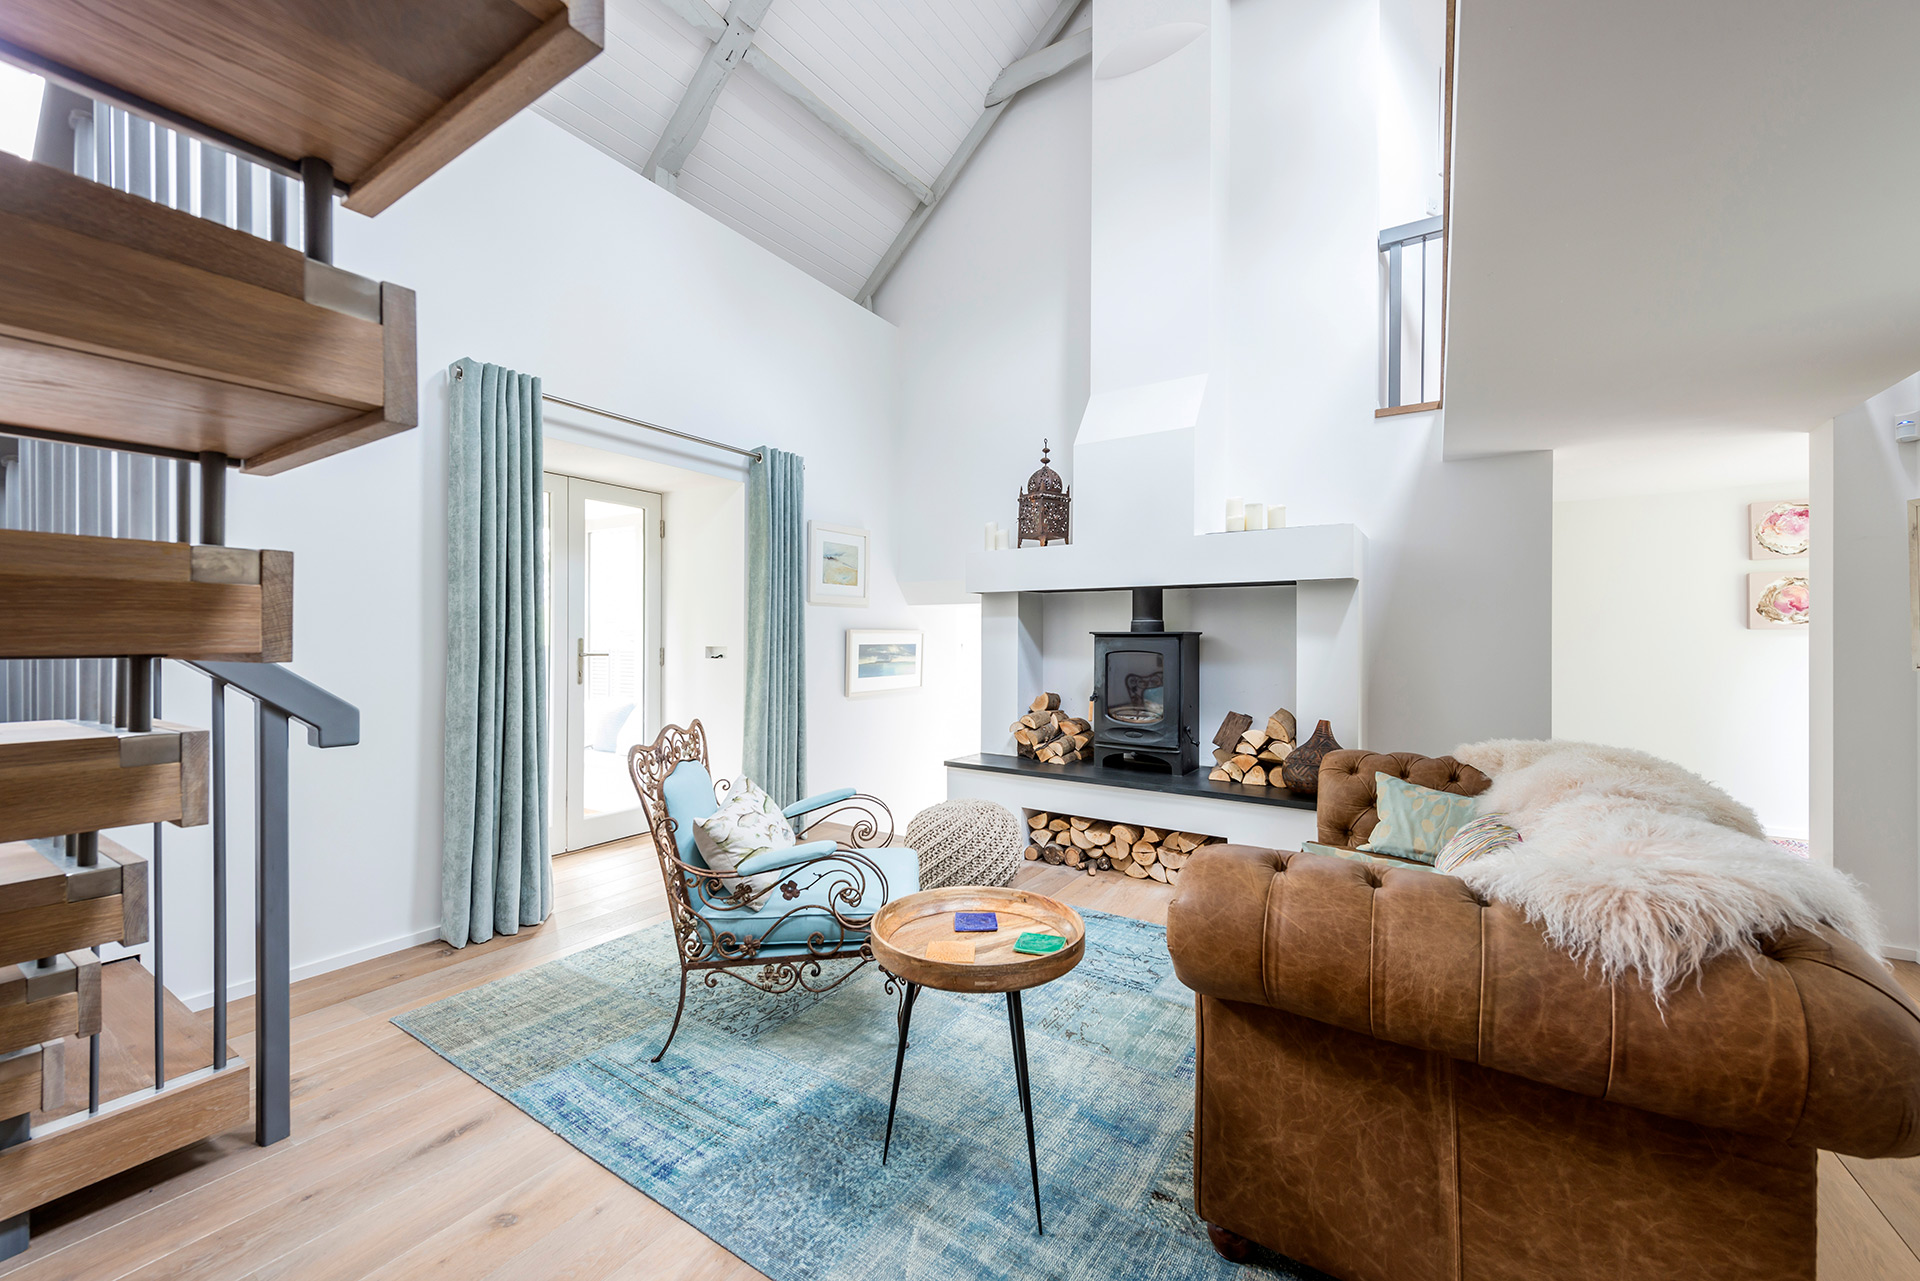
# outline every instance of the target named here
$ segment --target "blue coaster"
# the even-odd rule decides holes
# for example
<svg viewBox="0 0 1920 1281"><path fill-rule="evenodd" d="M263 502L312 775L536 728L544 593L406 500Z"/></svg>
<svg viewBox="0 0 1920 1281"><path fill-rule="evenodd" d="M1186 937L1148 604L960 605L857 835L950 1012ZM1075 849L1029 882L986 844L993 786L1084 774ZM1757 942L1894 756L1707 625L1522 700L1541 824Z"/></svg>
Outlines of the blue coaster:
<svg viewBox="0 0 1920 1281"><path fill-rule="evenodd" d="M992 932L997 930L997 915L993 912L955 912L954 917L954 928L956 932Z"/></svg>

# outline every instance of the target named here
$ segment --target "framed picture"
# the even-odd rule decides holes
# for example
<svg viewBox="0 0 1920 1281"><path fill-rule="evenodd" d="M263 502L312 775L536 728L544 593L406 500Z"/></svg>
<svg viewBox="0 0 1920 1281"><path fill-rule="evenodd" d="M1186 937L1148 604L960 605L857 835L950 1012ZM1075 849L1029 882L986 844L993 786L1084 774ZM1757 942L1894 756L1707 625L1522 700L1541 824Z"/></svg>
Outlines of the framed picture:
<svg viewBox="0 0 1920 1281"><path fill-rule="evenodd" d="M915 687L922 685L923 633L918 631L850 630L846 634L846 694L852 696Z"/></svg>
<svg viewBox="0 0 1920 1281"><path fill-rule="evenodd" d="M1810 505L1806 500L1752 503L1749 509L1749 558L1757 560L1804 557L1810 553Z"/></svg>
<svg viewBox="0 0 1920 1281"><path fill-rule="evenodd" d="M1750 629L1804 629L1809 622L1809 580L1804 571L1775 572L1763 571L1749 574L1747 624Z"/></svg>
<svg viewBox="0 0 1920 1281"><path fill-rule="evenodd" d="M868 584L870 573L870 536L868 531L819 522L808 522L808 603L862 606L868 605Z"/></svg>

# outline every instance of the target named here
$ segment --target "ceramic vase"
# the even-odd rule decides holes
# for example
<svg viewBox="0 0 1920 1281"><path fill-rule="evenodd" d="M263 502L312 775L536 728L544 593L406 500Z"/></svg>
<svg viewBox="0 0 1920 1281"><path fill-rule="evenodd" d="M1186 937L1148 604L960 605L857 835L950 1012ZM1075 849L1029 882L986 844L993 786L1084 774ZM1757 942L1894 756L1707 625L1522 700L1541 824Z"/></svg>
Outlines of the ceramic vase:
<svg viewBox="0 0 1920 1281"><path fill-rule="evenodd" d="M1327 754L1340 748L1331 731L1330 723L1324 719L1319 721L1313 734L1291 752L1281 766L1281 781L1293 794L1310 797L1317 795L1319 773L1322 761Z"/></svg>

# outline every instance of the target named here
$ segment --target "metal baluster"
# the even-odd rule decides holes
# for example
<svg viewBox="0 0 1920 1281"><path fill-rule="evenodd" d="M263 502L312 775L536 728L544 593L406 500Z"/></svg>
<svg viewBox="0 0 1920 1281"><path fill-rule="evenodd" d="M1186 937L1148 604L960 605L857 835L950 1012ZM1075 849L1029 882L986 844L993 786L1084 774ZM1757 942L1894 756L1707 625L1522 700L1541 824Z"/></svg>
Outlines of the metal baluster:
<svg viewBox="0 0 1920 1281"><path fill-rule="evenodd" d="M214 677L211 683L211 822L212 828L213 906L214 1068L223 1069L227 1061L228 972L227 967L228 926L227 921L227 840L226 683Z"/></svg>
<svg viewBox="0 0 1920 1281"><path fill-rule="evenodd" d="M256 868L255 1017L256 1143L267 1147L290 1134L290 1011L289 1007L288 788L289 720L287 713L260 700L256 708Z"/></svg>
<svg viewBox="0 0 1920 1281"><path fill-rule="evenodd" d="M253 165L243 157L235 156L235 228L249 235L254 234Z"/></svg>
<svg viewBox="0 0 1920 1281"><path fill-rule="evenodd" d="M156 1091L164 1090L166 1084L164 1035L165 1029L163 823L155 822L153 826L149 889L152 908L152 922L154 1066L154 1087ZM160 658L139 657L133 660L134 671L147 671L152 719L161 713Z"/></svg>
<svg viewBox="0 0 1920 1281"><path fill-rule="evenodd" d="M275 243L285 245L290 244L288 211L289 197L289 180L284 174L274 173L269 176L269 238Z"/></svg>

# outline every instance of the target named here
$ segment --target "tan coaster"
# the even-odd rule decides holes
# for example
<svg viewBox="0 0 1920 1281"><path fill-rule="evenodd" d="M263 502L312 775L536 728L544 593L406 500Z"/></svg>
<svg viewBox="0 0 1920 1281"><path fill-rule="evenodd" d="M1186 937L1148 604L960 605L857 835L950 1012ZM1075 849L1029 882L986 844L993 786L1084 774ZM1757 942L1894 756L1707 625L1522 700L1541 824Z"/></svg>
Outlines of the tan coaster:
<svg viewBox="0 0 1920 1281"><path fill-rule="evenodd" d="M954 963L973 963L976 955L976 944L973 940L963 939L936 940L928 944L926 950L926 960Z"/></svg>

